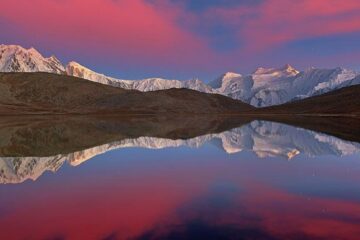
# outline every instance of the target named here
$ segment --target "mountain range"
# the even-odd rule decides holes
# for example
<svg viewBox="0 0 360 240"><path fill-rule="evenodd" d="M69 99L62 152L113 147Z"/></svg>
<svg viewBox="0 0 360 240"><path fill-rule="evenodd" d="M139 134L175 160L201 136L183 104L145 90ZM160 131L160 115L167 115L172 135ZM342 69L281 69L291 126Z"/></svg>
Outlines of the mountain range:
<svg viewBox="0 0 360 240"><path fill-rule="evenodd" d="M280 68L258 68L253 73L244 75L238 73L228 72L213 80L206 83L198 79L193 79L185 81L164 79L162 78L150 78L138 80L129 80L113 78L96 72L89 69L76 62L72 61L65 66L54 56L47 58L42 56L38 51L33 48L27 49L17 45L0 45L0 72L46 72L77 77L103 84L130 90L136 90L145 92L169 89L174 88L185 88L207 93L214 93L223 95L252 105L256 107L264 107L277 105L326 93L338 89L349 86L360 84L360 72L342 68L326 69L310 68L303 71L299 71L287 64Z"/></svg>

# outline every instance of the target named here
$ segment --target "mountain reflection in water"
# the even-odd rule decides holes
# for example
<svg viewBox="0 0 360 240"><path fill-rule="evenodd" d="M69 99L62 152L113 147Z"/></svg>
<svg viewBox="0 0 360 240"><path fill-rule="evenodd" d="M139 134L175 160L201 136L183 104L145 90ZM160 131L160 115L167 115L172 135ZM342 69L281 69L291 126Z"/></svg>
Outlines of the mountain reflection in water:
<svg viewBox="0 0 360 240"><path fill-rule="evenodd" d="M357 140L357 131L349 122L358 120L340 120L323 123L319 133L317 123L312 127L305 121L299 124L293 119L271 121L254 119L250 117L234 118L220 118L212 116L189 118L151 117L108 118L90 117L59 117L50 118L36 117L18 119L4 118L0 120L0 207L0 239L356 239L360 233L360 167L359 156L360 145ZM305 125L312 130L301 128ZM323 126L333 126L329 130Z"/></svg>

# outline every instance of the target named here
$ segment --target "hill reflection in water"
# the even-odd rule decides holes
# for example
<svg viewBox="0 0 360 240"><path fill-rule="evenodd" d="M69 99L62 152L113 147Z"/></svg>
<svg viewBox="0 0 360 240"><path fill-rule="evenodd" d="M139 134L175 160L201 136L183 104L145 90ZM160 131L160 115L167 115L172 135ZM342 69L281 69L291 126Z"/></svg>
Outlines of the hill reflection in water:
<svg viewBox="0 0 360 240"><path fill-rule="evenodd" d="M2 139L0 146L0 183L20 183L28 179L36 180L46 171L55 172L66 162L72 166L76 166L98 155L115 149L132 148L162 149L172 147L184 147L198 148L208 143L214 144L229 155L245 151L255 153L258 158L270 157L286 159L290 160L301 154L311 157L335 155L340 157L359 153L360 145L357 141L351 141L323 133L282 123L265 120L255 120L249 117L236 118L207 116L171 118L167 117L125 117L119 118L115 116L109 118L89 117L66 117L31 117L18 120L7 118L2 119L0 132Z"/></svg>

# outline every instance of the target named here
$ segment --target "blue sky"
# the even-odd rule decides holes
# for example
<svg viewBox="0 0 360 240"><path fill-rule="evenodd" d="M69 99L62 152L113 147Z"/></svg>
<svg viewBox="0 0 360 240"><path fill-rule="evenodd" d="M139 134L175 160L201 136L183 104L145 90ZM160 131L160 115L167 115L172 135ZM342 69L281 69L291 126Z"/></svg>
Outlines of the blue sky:
<svg viewBox="0 0 360 240"><path fill-rule="evenodd" d="M360 70L359 64L360 54L360 2L356 0L341 1L337 0L324 1L320 0L245 0L241 1L229 0L130 0L94 0L90 1L80 0L7 0L3 4L0 14L0 38L4 44L19 44L25 47L34 47L46 55L54 54L64 63L74 60L99 72L117 77L134 79L154 76L183 79L198 77L206 81L212 80L226 71L249 73L259 66L276 67L288 63L301 70L311 66L320 67L328 67L341 66Z"/></svg>

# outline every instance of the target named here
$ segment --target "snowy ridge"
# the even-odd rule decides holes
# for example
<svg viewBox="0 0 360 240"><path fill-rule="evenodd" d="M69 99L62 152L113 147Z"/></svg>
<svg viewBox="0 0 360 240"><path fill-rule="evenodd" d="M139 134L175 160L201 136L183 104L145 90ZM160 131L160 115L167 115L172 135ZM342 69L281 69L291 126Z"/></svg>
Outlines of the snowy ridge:
<svg viewBox="0 0 360 240"><path fill-rule="evenodd" d="M61 74L65 72L65 68L58 59L54 56L47 58L43 57L38 51L33 48L25 49L20 46L16 45L0 45L0 71L3 72L45 72Z"/></svg>
<svg viewBox="0 0 360 240"><path fill-rule="evenodd" d="M250 124L221 133L215 134L209 134L185 140L180 139L175 140L151 137L141 137L133 139L127 139L111 143L98 146L69 154L62 154L46 157L4 157L0 158L0 183L20 183L28 179L35 180L46 171L56 172L65 162L73 166L77 166L95 156L115 149L139 147L139 148L158 149L185 146L194 148L198 148L207 143L211 143L215 144L229 154L237 153L243 151L247 151L254 152L259 158L272 157L279 157L289 160L300 154L305 154L306 156L313 157L325 155L331 155L342 156L360 153L360 144L343 140L324 134L317 133L312 131L283 124L264 121L253 121Z"/></svg>
<svg viewBox="0 0 360 240"><path fill-rule="evenodd" d="M68 75L83 78L91 81L109 85L122 88L143 91L143 92L161 90L173 88L185 88L211 93L212 89L201 81L197 79L189 80L185 81L164 79L162 78L150 78L139 80L130 80L118 79L106 76L107 75L97 73L83 66L78 63L71 61L66 67L66 72Z"/></svg>
<svg viewBox="0 0 360 240"><path fill-rule="evenodd" d="M252 74L244 75L232 72L227 72L208 84L206 84L199 79L195 79L184 81L159 78L150 78L139 80L126 80L113 78L91 70L74 61L69 62L65 68L54 56L45 58L33 48L25 49L20 46L12 45L0 45L0 72L47 72L61 74L65 74L112 86L142 91L153 91L174 88L186 88L208 93L215 93L224 95L239 100L257 107L263 107L280 104L321 94L335 90L343 87L360 84L360 74L355 71L342 68L328 69L322 69L310 68L301 72L288 64L280 68L258 68Z"/></svg>
<svg viewBox="0 0 360 240"><path fill-rule="evenodd" d="M319 69L311 68L301 72L298 71L289 65L285 65L284 67L277 69L272 68L268 69L264 68L259 68L252 74L245 76L233 74L233 77L225 76L221 80L217 79L215 82L220 87L215 89L219 93L245 102L257 107L262 107L280 104L295 100L309 97L325 93L342 87L359 84L359 81L353 80L360 74L354 71L342 68L328 69ZM218 84L220 80L222 85Z"/></svg>
<svg viewBox="0 0 360 240"><path fill-rule="evenodd" d="M67 75L81 78L96 82L103 84L110 85L115 87L119 87L127 89L131 89L131 87L132 81L119 80L117 79L106 76L103 74L97 73L83 66L76 62L72 61L67 64L66 69L66 73Z"/></svg>

